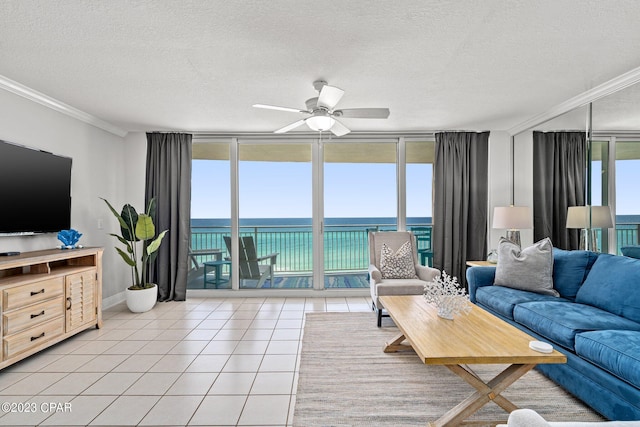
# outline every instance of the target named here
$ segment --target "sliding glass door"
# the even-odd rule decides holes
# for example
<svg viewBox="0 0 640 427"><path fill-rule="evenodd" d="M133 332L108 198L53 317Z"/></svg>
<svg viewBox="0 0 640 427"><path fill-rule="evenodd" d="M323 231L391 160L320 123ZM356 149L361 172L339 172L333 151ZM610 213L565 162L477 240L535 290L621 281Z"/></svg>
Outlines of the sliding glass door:
<svg viewBox="0 0 640 427"><path fill-rule="evenodd" d="M230 138L224 142L194 142L192 189L192 228L189 288L202 289L309 289L368 288L368 232L407 229L417 234L421 258L425 264L430 262L431 193L433 141L405 142L403 138L375 138L327 141L306 136L297 138Z"/></svg>
<svg viewBox="0 0 640 427"><path fill-rule="evenodd" d="M615 195L616 216L615 220L617 247L617 254L621 254L620 248L626 246L636 245L640 244L640 203L638 200L638 193L637 186L640 181L640 141L617 141L615 147L616 156L615 167L615 182L616 186Z"/></svg>
<svg viewBox="0 0 640 427"><path fill-rule="evenodd" d="M230 289L231 285L229 280L230 270L230 263L224 258L228 258L225 248L224 238L231 234L231 211L230 146L227 142L193 143L191 207L191 234L188 282L188 289Z"/></svg>
<svg viewBox="0 0 640 427"><path fill-rule="evenodd" d="M313 288L313 268L312 201L313 189L312 180L311 143L264 142L258 143L241 142L239 146L238 186L239 190L239 249L238 265L240 288Z"/></svg>
<svg viewBox="0 0 640 427"><path fill-rule="evenodd" d="M329 142L324 144L324 258L325 288L348 288L369 287L366 273L369 264L368 241L368 231L397 230L397 144L393 142L365 142L359 143Z"/></svg>

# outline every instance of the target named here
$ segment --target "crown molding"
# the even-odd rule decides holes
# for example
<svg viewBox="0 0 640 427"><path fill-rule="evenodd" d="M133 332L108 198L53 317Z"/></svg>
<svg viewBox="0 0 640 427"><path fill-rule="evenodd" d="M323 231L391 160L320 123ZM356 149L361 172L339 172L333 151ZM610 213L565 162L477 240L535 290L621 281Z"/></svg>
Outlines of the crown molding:
<svg viewBox="0 0 640 427"><path fill-rule="evenodd" d="M124 137L129 132L123 129L87 113L73 107L49 96L30 88L17 82L0 75L0 88L42 105L56 111L101 129L120 137Z"/></svg>
<svg viewBox="0 0 640 427"><path fill-rule="evenodd" d="M607 96L640 82L640 66L595 87L553 107L552 108L529 119L507 130L511 135L515 135L547 121L557 117L576 108L584 106L596 100Z"/></svg>

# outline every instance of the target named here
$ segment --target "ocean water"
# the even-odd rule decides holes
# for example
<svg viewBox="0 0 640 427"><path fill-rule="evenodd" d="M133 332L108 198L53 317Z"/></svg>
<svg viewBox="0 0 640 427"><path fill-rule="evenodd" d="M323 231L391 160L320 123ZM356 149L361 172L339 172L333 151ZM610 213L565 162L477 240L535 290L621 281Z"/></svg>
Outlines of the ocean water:
<svg viewBox="0 0 640 427"><path fill-rule="evenodd" d="M313 271L312 258L312 223L310 218L252 218L240 220L240 236L253 236L258 256L274 253L278 253L275 271L284 272L309 272ZM324 245L325 271L361 271L368 269L368 230L388 231L396 229L396 218L367 218L326 218L324 228ZM191 246L193 250L219 248L226 252L226 245L222 237L230 234L230 219L191 219L192 233ZM415 217L406 219L408 227L431 225L431 217Z"/></svg>
<svg viewBox="0 0 640 427"><path fill-rule="evenodd" d="M312 218L240 218L240 228L251 228L256 227L274 229L296 227L307 227L311 228L312 222ZM365 227L363 228L379 225L386 228L396 227L396 218L386 217L348 217L346 218L325 218L325 227L338 226ZM192 229L196 229L203 228L208 229L215 228L226 229L230 228L230 219L211 219L191 218L191 225ZM432 217L413 217L407 219L408 226L425 225L431 225Z"/></svg>
<svg viewBox="0 0 640 427"><path fill-rule="evenodd" d="M296 273L312 271L312 235L311 218L249 218L240 220L240 236L254 236L258 256L274 253L278 253L275 271ZM396 218L368 217L366 218L325 218L324 245L325 271L361 271L368 269L368 231L372 229L382 231L396 230ZM222 237L230 235L230 219L191 219L192 235L191 246L194 250L203 249L219 248L225 253L227 248ZM618 249L623 246L638 244L638 229L640 225L640 215L618 215L616 219ZM407 228L431 225L432 217L413 217L407 219Z"/></svg>

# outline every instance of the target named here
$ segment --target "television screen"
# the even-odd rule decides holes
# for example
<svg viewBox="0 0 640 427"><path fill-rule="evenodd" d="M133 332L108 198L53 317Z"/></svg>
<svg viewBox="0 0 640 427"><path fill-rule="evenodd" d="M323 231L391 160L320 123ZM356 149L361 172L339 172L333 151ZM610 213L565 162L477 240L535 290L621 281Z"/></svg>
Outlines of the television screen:
<svg viewBox="0 0 640 427"><path fill-rule="evenodd" d="M2 141L0 143L0 234L33 233L55 232L70 228L71 206L71 171L72 159Z"/></svg>

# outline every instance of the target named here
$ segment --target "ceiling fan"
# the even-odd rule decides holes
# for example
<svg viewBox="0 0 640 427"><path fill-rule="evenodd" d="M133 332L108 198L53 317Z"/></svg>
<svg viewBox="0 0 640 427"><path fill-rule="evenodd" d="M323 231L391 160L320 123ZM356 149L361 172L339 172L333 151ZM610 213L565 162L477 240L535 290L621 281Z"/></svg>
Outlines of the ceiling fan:
<svg viewBox="0 0 640 427"><path fill-rule="evenodd" d="M390 112L388 108L368 108L334 109L345 92L341 89L328 85L326 81L318 80L313 83L313 87L319 93L317 97L310 98L306 102L306 109L301 109L261 104L254 104L253 107L267 109L303 113L309 115L309 117L304 118L275 131L274 133L285 133L298 127L305 124L311 129L315 131L330 131L336 136L342 136L347 134L351 131L339 121L338 122L337 117L350 118L385 119L389 117Z"/></svg>

